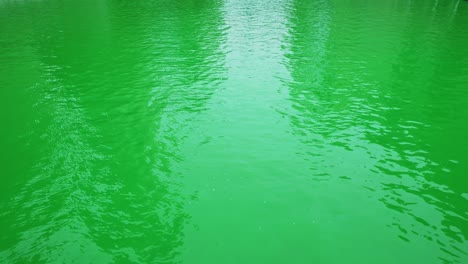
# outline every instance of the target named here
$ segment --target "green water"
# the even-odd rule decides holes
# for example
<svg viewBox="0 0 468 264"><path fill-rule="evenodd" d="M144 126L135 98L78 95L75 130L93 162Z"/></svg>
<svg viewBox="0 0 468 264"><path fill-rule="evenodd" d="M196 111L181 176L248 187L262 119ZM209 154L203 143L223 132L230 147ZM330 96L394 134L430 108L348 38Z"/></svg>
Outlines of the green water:
<svg viewBox="0 0 468 264"><path fill-rule="evenodd" d="M386 0L380 1L344 0L166 0L0 0L0 163L0 263L298 263L468 263L468 2L455 0Z"/></svg>

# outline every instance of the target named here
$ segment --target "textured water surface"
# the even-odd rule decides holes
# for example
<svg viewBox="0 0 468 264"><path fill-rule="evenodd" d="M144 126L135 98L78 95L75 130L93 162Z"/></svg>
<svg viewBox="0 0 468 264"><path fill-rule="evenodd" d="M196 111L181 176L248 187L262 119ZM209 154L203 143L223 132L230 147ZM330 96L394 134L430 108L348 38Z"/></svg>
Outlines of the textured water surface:
<svg viewBox="0 0 468 264"><path fill-rule="evenodd" d="M455 0L391 0L375 1L353 0L174 0L0 0L0 163L0 263L398 263L468 263L468 2Z"/></svg>

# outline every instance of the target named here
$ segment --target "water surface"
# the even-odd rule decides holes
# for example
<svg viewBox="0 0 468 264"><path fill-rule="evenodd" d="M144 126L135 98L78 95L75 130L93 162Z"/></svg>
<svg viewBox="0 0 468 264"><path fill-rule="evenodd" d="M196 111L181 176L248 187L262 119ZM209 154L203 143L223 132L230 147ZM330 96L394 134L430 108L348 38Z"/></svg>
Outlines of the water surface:
<svg viewBox="0 0 468 264"><path fill-rule="evenodd" d="M3 126L0 131L1 157L0 198L0 263L468 263L468 73L468 2L453 0L385 1L291 0L254 1L250 0L141 0L133 1L111 0L0 0L0 114Z"/></svg>

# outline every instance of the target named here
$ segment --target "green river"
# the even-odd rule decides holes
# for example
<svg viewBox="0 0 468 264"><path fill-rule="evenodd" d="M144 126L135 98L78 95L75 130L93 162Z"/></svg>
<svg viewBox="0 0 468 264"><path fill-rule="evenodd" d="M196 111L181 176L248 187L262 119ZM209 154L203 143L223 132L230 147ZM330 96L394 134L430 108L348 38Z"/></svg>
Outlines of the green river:
<svg viewBox="0 0 468 264"><path fill-rule="evenodd" d="M468 1L459 0L0 0L0 263L101 263L280 264L332 263L397 264L468 263Z"/></svg>

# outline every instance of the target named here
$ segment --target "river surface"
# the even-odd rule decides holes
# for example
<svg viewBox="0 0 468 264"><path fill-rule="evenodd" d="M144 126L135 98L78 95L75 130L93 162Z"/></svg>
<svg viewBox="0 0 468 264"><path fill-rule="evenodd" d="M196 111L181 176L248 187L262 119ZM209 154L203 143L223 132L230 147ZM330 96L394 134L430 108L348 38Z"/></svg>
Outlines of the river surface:
<svg viewBox="0 0 468 264"><path fill-rule="evenodd" d="M468 263L468 2L455 0L271 0L265 1L243 0L0 0L0 163L0 263L244 263L248 264L265 263Z"/></svg>

